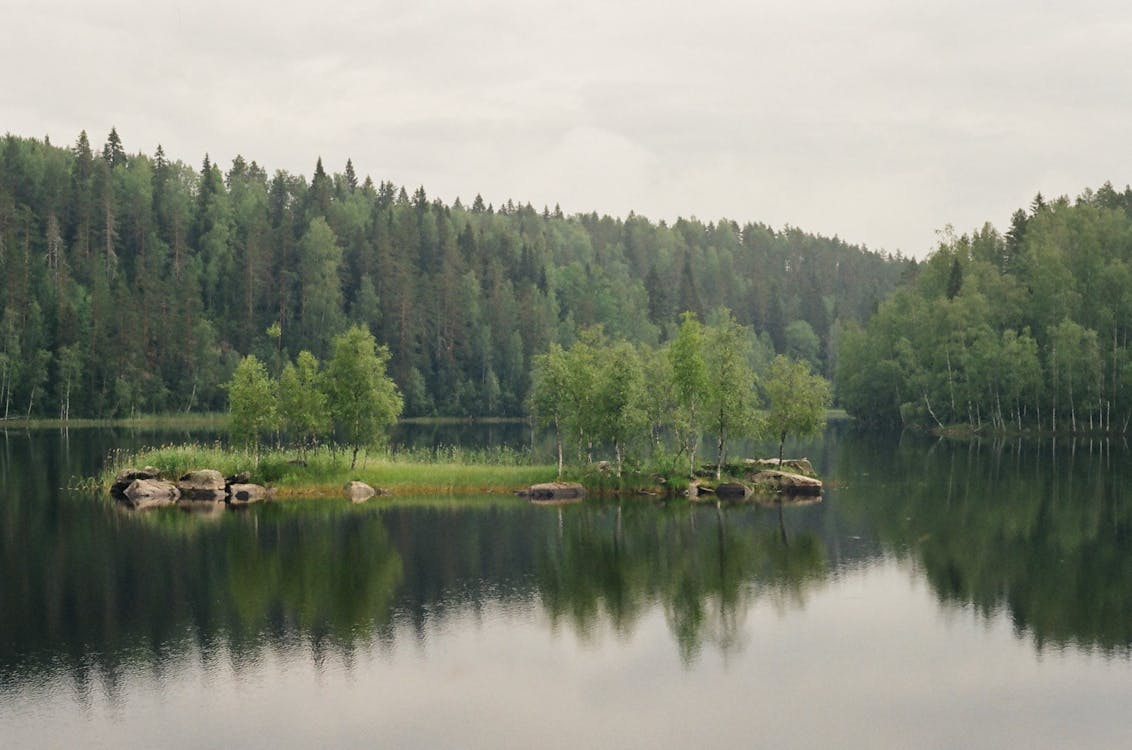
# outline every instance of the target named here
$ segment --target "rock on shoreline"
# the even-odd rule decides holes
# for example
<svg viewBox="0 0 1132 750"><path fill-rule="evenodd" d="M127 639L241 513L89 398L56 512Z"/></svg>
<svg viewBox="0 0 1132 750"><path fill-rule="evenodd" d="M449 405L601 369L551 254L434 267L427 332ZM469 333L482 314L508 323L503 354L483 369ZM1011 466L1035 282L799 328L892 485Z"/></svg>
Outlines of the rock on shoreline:
<svg viewBox="0 0 1132 750"><path fill-rule="evenodd" d="M122 491L122 495L134 509L145 509L170 505L180 498L180 493L177 487L170 482L147 478L139 478L134 480Z"/></svg>
<svg viewBox="0 0 1132 750"><path fill-rule="evenodd" d="M526 496L533 502L579 502L586 497L586 491L583 485L576 483L556 482L531 485L526 492Z"/></svg>
<svg viewBox="0 0 1132 750"><path fill-rule="evenodd" d="M815 478L782 471L768 469L749 475L746 479L756 486L780 493L802 495L819 495L822 490L822 482Z"/></svg>

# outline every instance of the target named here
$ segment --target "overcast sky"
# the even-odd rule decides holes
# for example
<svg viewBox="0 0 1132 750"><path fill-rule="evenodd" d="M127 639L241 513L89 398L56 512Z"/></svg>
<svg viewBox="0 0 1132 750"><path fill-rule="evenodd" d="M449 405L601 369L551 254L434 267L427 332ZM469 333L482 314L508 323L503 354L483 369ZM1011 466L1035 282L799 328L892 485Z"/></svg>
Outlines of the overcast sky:
<svg viewBox="0 0 1132 750"><path fill-rule="evenodd" d="M1028 204L1035 193L1073 196L1108 179L1120 188L1132 180L1132 6L1125 2L836 0L651 2L504 0L337 0L292 2L84 0L0 0L0 130L71 145L82 128L98 146L115 125L128 151L151 153L160 142L169 156L198 165L206 152L224 167L238 153L266 167L310 175L318 155L330 171L341 171L350 156L358 172L451 200L480 194L495 204L507 200L619 215L634 211L654 219L691 215L794 226L877 248L923 257L945 224L965 232L989 220L1004 230L1013 209Z"/></svg>

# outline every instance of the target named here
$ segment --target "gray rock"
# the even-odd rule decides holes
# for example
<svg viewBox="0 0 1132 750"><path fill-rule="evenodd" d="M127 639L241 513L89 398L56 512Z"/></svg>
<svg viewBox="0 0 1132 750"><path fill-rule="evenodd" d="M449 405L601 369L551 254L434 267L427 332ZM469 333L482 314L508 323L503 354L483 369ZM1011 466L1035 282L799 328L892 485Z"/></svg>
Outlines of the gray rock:
<svg viewBox="0 0 1132 750"><path fill-rule="evenodd" d="M816 473L808 458L792 459L784 459L780 462L778 458L769 458L765 459L748 459L744 462L748 467L759 470L779 470L811 477L816 477Z"/></svg>
<svg viewBox="0 0 1132 750"><path fill-rule="evenodd" d="M814 478L792 473L775 470L764 470L748 476L748 480L758 488L787 494L810 495L820 494L822 490L822 482Z"/></svg>
<svg viewBox="0 0 1132 750"><path fill-rule="evenodd" d="M232 505L246 505L267 500L270 496L270 492L266 487L256 484L238 483L229 486L229 503Z"/></svg>
<svg viewBox="0 0 1132 750"><path fill-rule="evenodd" d="M246 484L250 482L250 472L244 471L225 478L225 483L229 486L239 484Z"/></svg>
<svg viewBox="0 0 1132 750"><path fill-rule="evenodd" d="M133 468L127 468L118 473L111 487L111 494L117 497L125 497L124 493L127 487L136 479L158 479L160 472L156 467L146 466L141 469Z"/></svg>
<svg viewBox="0 0 1132 750"><path fill-rule="evenodd" d="M196 500L211 500L218 499L223 500L226 495L226 485L224 477L220 472L210 469L202 469L188 472L179 478L177 486L183 497Z"/></svg>
<svg viewBox="0 0 1132 750"><path fill-rule="evenodd" d="M373 487L363 482L354 480L347 483L344 488L347 497L354 503L360 503L364 502L378 493Z"/></svg>
<svg viewBox="0 0 1132 750"><path fill-rule="evenodd" d="M528 491L528 497L533 501L551 502L564 501L579 501L584 499L586 495L586 489L579 483L553 482L531 485Z"/></svg>
<svg viewBox="0 0 1132 750"><path fill-rule="evenodd" d="M170 482L152 479L134 479L124 491L123 495L135 509L144 509L173 504L180 496L178 488Z"/></svg>
<svg viewBox="0 0 1132 750"><path fill-rule="evenodd" d="M709 484L706 484L697 480L693 484L695 492L690 495L692 497L698 497L704 495L715 495L715 488Z"/></svg>

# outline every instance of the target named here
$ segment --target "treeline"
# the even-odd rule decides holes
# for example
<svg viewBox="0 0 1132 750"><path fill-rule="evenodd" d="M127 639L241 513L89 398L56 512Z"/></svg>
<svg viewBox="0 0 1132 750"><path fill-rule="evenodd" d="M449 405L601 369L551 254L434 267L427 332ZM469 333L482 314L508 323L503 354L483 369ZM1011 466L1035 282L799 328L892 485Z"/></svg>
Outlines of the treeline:
<svg viewBox="0 0 1132 750"><path fill-rule="evenodd" d="M961 425L975 430L1127 433L1132 416L1132 358L1132 190L1117 191L1108 183L1095 192L1087 191L1074 201L1063 197L1048 203L1039 193L1028 210L1017 211L1005 236L988 224L972 234L946 236L937 251L918 268L916 279L885 302L865 327L849 325L840 340L837 386L841 404L858 418L872 423L909 424L941 428Z"/></svg>
<svg viewBox="0 0 1132 750"><path fill-rule="evenodd" d="M236 157L224 170L206 156L199 170L167 157L159 145L154 155L128 154L116 131L98 148L82 133L70 148L8 134L0 150L0 416L106 416L225 408L224 388L242 355L255 354L275 377L299 350L326 359L333 338L352 324L363 324L391 351L390 372L404 396L406 415L520 415L530 386L531 359L554 343L569 347L582 329L601 324L611 337L653 346L669 338L683 310L703 316L721 305L762 333L775 352L791 354L830 374L840 321L865 321L911 266L905 260L786 228L681 219L670 225L631 215L622 219L507 203L493 207L481 198L447 205L425 194L357 176L350 162L333 175L319 161L310 180Z"/></svg>

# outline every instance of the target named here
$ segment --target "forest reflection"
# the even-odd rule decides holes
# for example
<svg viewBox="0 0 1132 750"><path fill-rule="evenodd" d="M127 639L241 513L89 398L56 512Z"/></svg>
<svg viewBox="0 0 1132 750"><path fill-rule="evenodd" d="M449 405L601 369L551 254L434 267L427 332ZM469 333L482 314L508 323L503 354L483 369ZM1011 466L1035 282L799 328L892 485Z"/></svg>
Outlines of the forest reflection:
<svg viewBox="0 0 1132 750"><path fill-rule="evenodd" d="M763 606L785 614L802 609L814 594L838 585L839 571L881 564L905 564L927 581L943 609L970 609L986 619L1004 617L1037 649L1073 647L1127 659L1132 648L1132 511L1127 495L1129 447L1117 442L953 442L847 434L830 436L813 451L830 486L824 502L809 506L701 505L640 499L542 508L511 497L397 499L358 506L337 500L278 503L205 517L170 509L136 515L101 499L61 492L44 476L66 476L74 457L98 451L72 438L65 454L49 440L7 441L0 452L0 566L0 693L67 674L80 698L98 683L111 693L127 671L141 669L159 676L185 659L227 660L237 673L271 655L308 654L317 664L331 656L349 663L357 651L403 648L469 613L519 611L582 639L632 638L649 615L660 611L684 666L692 669L706 651L734 655L754 636L750 614Z"/></svg>
<svg viewBox="0 0 1132 750"><path fill-rule="evenodd" d="M71 523L66 512L39 526L36 538L1 541L7 571L3 585L4 637L0 650L0 685L38 680L66 669L81 695L93 680L112 690L123 672L138 668L160 672L183 658L228 659L236 671L269 653L308 648L317 663L330 652L349 660L356 649L397 648L396 638L418 637L467 612L504 607L544 613L553 628L566 624L584 639L609 623L619 636L629 636L644 613L661 606L684 662L691 663L706 643L726 653L742 647L745 615L756 599L767 596L778 606L799 606L807 588L826 574L822 542L812 531L791 531L773 509L640 504L536 508L517 500L481 498L414 502L365 508L336 501L270 504L252 511L203 516L169 509L137 515L108 505Z"/></svg>
<svg viewBox="0 0 1132 750"><path fill-rule="evenodd" d="M807 587L824 579L827 570L822 542L812 531L788 532L780 507L775 511L760 511L749 506L690 506L681 502L662 508L626 503L597 509L560 509L556 538L541 546L537 569L540 598L552 622L569 621L581 634L590 630L595 620L607 619L617 633L627 635L651 605L661 606L685 664L694 660L706 642L726 653L743 647L745 617L757 598L768 597L780 606L802 605Z"/></svg>
<svg viewBox="0 0 1132 750"><path fill-rule="evenodd" d="M840 460L846 485L839 495L838 513L866 525L889 553L916 561L942 605L970 607L986 619L1002 614L1010 618L1018 637L1029 637L1036 649L1078 647L1128 659L1132 645L1132 508L1128 490L1131 452L1126 441L1105 439L940 441L907 437L899 441L864 437L842 441Z"/></svg>

